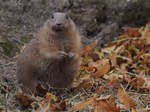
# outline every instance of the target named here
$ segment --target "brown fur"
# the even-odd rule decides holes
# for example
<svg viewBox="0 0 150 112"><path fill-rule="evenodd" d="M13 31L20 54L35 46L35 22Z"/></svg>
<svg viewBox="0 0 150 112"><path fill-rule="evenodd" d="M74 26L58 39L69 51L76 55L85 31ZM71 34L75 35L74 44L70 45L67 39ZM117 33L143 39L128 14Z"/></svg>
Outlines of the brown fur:
<svg viewBox="0 0 150 112"><path fill-rule="evenodd" d="M52 25L55 25L56 23L50 19L46 22L40 30L38 34L38 38L34 39L30 42L19 56L17 63L17 78L24 86L28 88L33 92L35 92L36 87L38 83L43 83L41 84L47 85L47 83L50 87L61 88L66 88L70 87L74 77L79 67L79 63L81 47L80 42L80 37L78 33L74 24L71 19L66 19L64 15L64 13L57 13L55 19L59 21L56 22L61 22L61 23L64 27L63 26L63 31L59 32L55 31L52 30Z"/></svg>

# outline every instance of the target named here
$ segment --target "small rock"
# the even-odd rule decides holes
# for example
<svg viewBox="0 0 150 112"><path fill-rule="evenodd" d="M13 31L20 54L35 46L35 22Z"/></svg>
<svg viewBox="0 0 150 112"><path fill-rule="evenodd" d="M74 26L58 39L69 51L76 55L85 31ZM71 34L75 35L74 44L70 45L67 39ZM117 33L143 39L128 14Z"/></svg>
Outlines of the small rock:
<svg viewBox="0 0 150 112"><path fill-rule="evenodd" d="M112 24L105 26L101 31L96 37L96 38L98 41L98 46L99 46L103 47L104 45L105 44L113 40L115 40L115 39L117 36L119 31L119 27L117 23L112 23Z"/></svg>

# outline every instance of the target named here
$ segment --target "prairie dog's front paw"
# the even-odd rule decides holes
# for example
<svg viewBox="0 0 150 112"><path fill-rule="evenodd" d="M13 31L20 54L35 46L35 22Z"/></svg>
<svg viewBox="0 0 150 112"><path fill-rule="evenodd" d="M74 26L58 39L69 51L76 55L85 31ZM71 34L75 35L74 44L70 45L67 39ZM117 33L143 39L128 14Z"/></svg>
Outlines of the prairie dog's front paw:
<svg viewBox="0 0 150 112"><path fill-rule="evenodd" d="M63 51L61 51L59 55L59 56L63 58L67 58L68 57L68 53L67 53Z"/></svg>
<svg viewBox="0 0 150 112"><path fill-rule="evenodd" d="M73 53L67 53L63 51L61 51L59 56L60 56L61 59L67 61L72 60L75 56L75 54Z"/></svg>

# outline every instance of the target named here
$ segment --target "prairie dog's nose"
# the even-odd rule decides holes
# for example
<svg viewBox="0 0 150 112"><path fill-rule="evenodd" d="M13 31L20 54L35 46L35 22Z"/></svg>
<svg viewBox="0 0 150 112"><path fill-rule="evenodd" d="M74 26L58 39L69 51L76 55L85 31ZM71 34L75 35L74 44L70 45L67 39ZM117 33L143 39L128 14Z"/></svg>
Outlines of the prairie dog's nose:
<svg viewBox="0 0 150 112"><path fill-rule="evenodd" d="M61 26L63 24L59 23L56 23L57 26Z"/></svg>

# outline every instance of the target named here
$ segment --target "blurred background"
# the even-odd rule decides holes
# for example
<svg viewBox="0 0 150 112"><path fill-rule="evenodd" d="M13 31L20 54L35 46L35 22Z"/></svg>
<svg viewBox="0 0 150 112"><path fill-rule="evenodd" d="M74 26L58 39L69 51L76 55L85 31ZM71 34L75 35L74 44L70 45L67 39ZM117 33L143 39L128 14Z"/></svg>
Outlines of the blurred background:
<svg viewBox="0 0 150 112"><path fill-rule="evenodd" d="M21 47L31 39L36 37L36 33L40 27L49 17L51 13L59 11L62 12L67 12L75 22L79 30L82 35L82 42L84 46L92 42L98 38L100 46L102 46L106 43L110 41L115 40L123 28L130 27L139 27L144 25L150 21L150 0L0 0L0 59L7 57L12 57L16 55L19 51Z"/></svg>

